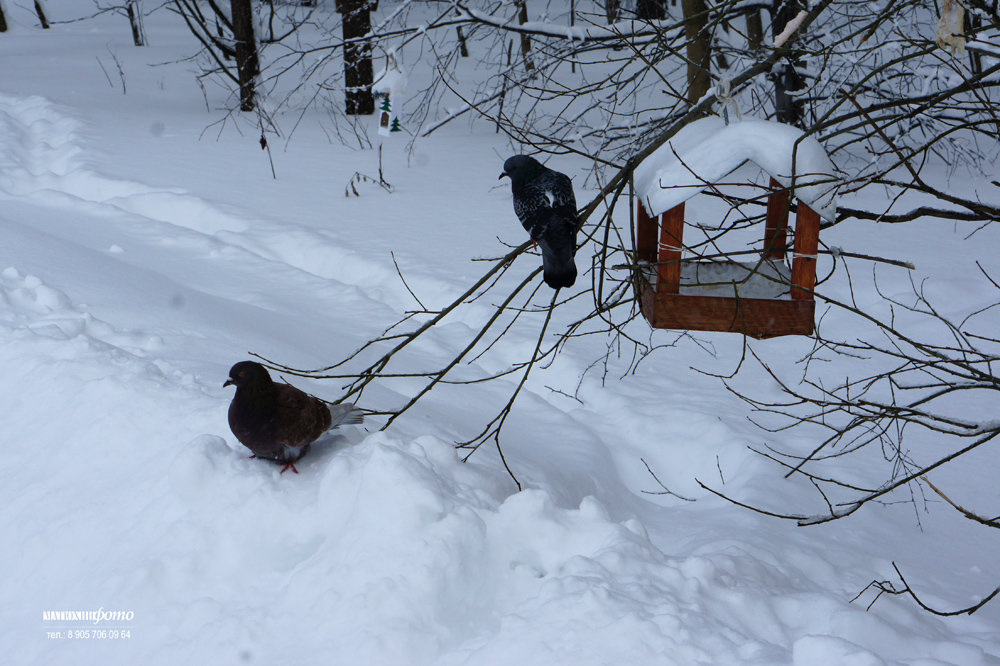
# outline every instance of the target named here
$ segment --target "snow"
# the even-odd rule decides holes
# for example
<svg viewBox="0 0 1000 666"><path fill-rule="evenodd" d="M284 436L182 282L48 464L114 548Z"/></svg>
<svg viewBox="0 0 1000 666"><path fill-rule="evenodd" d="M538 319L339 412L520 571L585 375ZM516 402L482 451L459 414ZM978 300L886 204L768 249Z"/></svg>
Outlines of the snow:
<svg viewBox="0 0 1000 666"><path fill-rule="evenodd" d="M681 270L680 293L687 295L773 299L790 299L790 288L791 272L786 264L767 260L754 263L746 262L682 261ZM649 281L655 285L658 273L651 269L647 271Z"/></svg>
<svg viewBox="0 0 1000 666"><path fill-rule="evenodd" d="M385 170L394 192L361 183L359 198L342 194L355 172L375 173L378 156L328 141L321 122L304 122L274 156L277 180L257 143L256 120L219 130L187 63L176 59L196 47L175 14L158 10L146 19L152 48L134 49L126 20L113 14L40 31L29 8L14 9L18 28L0 38L0 53L9 64L0 86L0 403L4 404L0 472L1 646L7 663L506 664L998 664L997 603L971 617L937 618L903 598L850 600L873 579L892 578L895 559L928 601L947 609L970 603L994 586L1000 544L941 504L921 505L919 525L908 502L867 507L844 523L806 529L743 511L701 490L696 478L743 498L778 505L814 501L811 490L785 487L746 444L796 444L793 433L764 433L748 422L746 405L703 371L729 374L744 351L739 336L654 337L667 347L629 375L613 356L607 381L585 372L604 351L605 341L583 337L531 379L504 429L504 451L526 489L518 492L492 449L461 462L453 446L493 415L517 380L453 387L381 433L379 417L325 440L289 474L248 456L227 428L227 368L253 351L295 366L317 367L342 358L416 306L393 263L392 249L410 288L433 308L454 299L483 271L476 258L497 255L525 238L496 175L509 148L490 126L446 127L413 148L385 144ZM953 307L978 308L994 294L949 272L977 260L997 275L995 231L985 229L974 246L962 240L968 229L928 224L831 228L829 239L845 249L887 253L902 245ZM451 358L491 305L479 303L416 349L407 363L424 368ZM995 500L995 452L940 474L940 486L961 491L963 504ZM112 626L44 621L43 612L132 611L128 637L66 637ZM531 352L538 329L515 328L473 370L503 369ZM782 171L754 150L753 121L717 131L746 146L707 165L724 174L744 154ZM812 339L755 342L755 349L789 365L811 349ZM129 92L108 85L98 63L112 44L122 62ZM361 406L400 405L413 388L402 382L376 390ZM318 396L339 398L339 382L285 377ZM857 275L853 292L863 308L876 308L879 300ZM711 141L705 121L673 141L683 155L688 138ZM50 1L53 19L81 10L76 0ZM518 281L538 264L531 254L512 267ZM907 277L891 274L882 286L905 294ZM747 367L748 381L772 392L769 377ZM564 158L558 169L582 175L589 165ZM694 502L663 494L642 461L674 492ZM830 314L824 325L848 328L853 324ZM771 128L766 140L794 141ZM592 197L577 178L578 201ZM848 294L846 280L827 287Z"/></svg>
<svg viewBox="0 0 1000 666"><path fill-rule="evenodd" d="M833 220L836 212L837 170L820 143L796 128L775 122L745 119L727 125L718 116L710 116L690 123L643 161L634 171L634 186L639 197L646 203L647 210L653 217L688 200L711 184L716 183L748 161L754 163L783 185L792 187L796 196L804 201L824 219Z"/></svg>
<svg viewBox="0 0 1000 666"><path fill-rule="evenodd" d="M406 73L393 54L388 54L385 59L385 64L382 69L374 73L373 78L374 83L372 92L390 95L393 99L400 99L406 90L407 82Z"/></svg>
<svg viewBox="0 0 1000 666"><path fill-rule="evenodd" d="M655 36L654 28L672 25L671 21L631 20L621 20L609 25L599 25L595 24L578 26L564 25L547 21L529 21L517 24L517 29L528 34L538 34L564 40L588 40L633 39L640 36ZM472 19L477 23L502 27L508 26L512 21L499 18L493 14L457 4L456 9L459 14Z"/></svg>

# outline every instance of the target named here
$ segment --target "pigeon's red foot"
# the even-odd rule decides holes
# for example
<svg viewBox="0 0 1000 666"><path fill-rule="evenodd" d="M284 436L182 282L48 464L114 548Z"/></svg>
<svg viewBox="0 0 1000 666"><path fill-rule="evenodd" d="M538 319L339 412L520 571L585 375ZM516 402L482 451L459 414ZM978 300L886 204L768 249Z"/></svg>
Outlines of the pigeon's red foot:
<svg viewBox="0 0 1000 666"><path fill-rule="evenodd" d="M295 474L299 473L294 464L294 463L289 462L291 463L286 463L281 470L280 474L283 474L286 470L291 469Z"/></svg>
<svg viewBox="0 0 1000 666"><path fill-rule="evenodd" d="M257 458L256 454L252 454L249 458L250 459L255 459Z"/></svg>

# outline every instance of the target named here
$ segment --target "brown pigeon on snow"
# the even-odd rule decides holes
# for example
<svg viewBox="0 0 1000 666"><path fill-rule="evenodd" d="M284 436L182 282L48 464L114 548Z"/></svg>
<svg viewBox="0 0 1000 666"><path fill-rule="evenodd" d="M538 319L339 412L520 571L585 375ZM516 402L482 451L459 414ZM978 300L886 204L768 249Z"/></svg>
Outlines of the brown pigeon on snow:
<svg viewBox="0 0 1000 666"><path fill-rule="evenodd" d="M312 443L329 430L345 424L361 424L364 415L356 406L346 404L330 405L290 385L274 383L265 367L253 361L244 361L236 364L231 368L228 379L223 386L236 385L236 393L227 412L230 428L239 441L253 452L253 456L283 463L282 473L288 469L299 473L293 464L308 452Z"/></svg>

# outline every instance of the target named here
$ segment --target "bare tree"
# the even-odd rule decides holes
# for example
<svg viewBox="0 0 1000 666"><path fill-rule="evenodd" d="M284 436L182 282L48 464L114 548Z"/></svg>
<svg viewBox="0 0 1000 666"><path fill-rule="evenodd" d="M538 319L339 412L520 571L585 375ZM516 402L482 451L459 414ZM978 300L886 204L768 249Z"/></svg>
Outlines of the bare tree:
<svg viewBox="0 0 1000 666"><path fill-rule="evenodd" d="M711 36L708 30L710 23L710 17L706 0L683 0L682 4L685 24L687 68L687 82L688 86L687 99L690 104L695 104L708 90L711 85Z"/></svg>
<svg viewBox="0 0 1000 666"><path fill-rule="evenodd" d="M529 71L535 68L531 59L531 40L530 35L526 32L522 32L520 35L521 54L524 61L525 70ZM517 9L518 23L522 26L528 22L527 0L515 0L515 5Z"/></svg>
<svg viewBox="0 0 1000 666"><path fill-rule="evenodd" d="M132 31L133 37L134 46L146 46L146 41L141 4L141 0L127 0L125 7Z"/></svg>
<svg viewBox="0 0 1000 666"><path fill-rule="evenodd" d="M224 87L232 86L232 98L239 101L237 107L242 111L257 111L257 117L263 122L258 102L263 77L262 52L267 46L281 43L290 38L304 25L308 24L314 9L299 10L298 6L279 7L275 2L268 2L265 9L253 0L230 0L228 11L216 0L170 0L169 8L180 15L201 46L205 58L200 80L220 78ZM254 24L263 26L263 34L256 34ZM276 77L288 72L283 71L271 76Z"/></svg>
<svg viewBox="0 0 1000 666"><path fill-rule="evenodd" d="M344 74L346 93L346 114L351 115L369 115L374 113L372 49L371 41L368 36L371 31L370 0L337 0L337 10L342 15L343 21L342 25L344 45Z"/></svg>
<svg viewBox="0 0 1000 666"><path fill-rule="evenodd" d="M50 29L50 22L47 8L45 4L44 0L34 0L34 8L42 29Z"/></svg>
<svg viewBox="0 0 1000 666"><path fill-rule="evenodd" d="M900 322L903 312L939 324L942 341L931 341L908 334L896 323L872 316L851 303L822 296L825 301L867 322L877 339L839 340L818 335L816 348L808 360L818 362L836 356L844 366L877 367L876 371L844 378L839 384L827 386L818 373L808 373L803 381L793 383L778 374L769 363L751 351L751 355L779 385L787 399L763 401L744 391L729 387L755 409L761 427L770 432L792 429L817 433L815 448L804 454L767 449L757 451L783 468L785 478L805 478L818 494L826 510L810 513L766 512L808 526L841 519L911 483L924 483L965 518L989 527L1000 528L1000 519L959 505L929 480L928 474L1000 436L1000 422L991 418L969 420L956 397L990 393L1000 400L1000 376L992 368L1000 358L1000 339L975 332L975 321L989 310L974 312L960 322L943 316L916 286L913 303L886 296ZM888 463L889 479L874 486L844 476L838 459L845 457L869 459L874 456ZM931 433L945 452L929 460L914 460L905 439L922 437L921 433ZM1000 288L990 275L983 273L983 279ZM1000 306L1000 292L994 305Z"/></svg>
<svg viewBox="0 0 1000 666"><path fill-rule="evenodd" d="M621 13L621 0L605 0L604 3L606 17L609 24L612 24L619 20Z"/></svg>
<svg viewBox="0 0 1000 666"><path fill-rule="evenodd" d="M231 25L234 41L234 52L237 68L237 75L240 94L240 111L253 111L255 107L255 96L256 78L259 73L259 60L256 37L254 33L253 16L251 0L231 0Z"/></svg>
<svg viewBox="0 0 1000 666"><path fill-rule="evenodd" d="M142 7L142 0L112 0L108 1L100 0L93 0L97 10L93 16L80 19L72 19L72 23L78 20L85 20L110 12L120 15L128 19L132 34L134 46L143 46L147 44L144 25L144 13ZM153 11L163 6L162 4L156 6Z"/></svg>
<svg viewBox="0 0 1000 666"><path fill-rule="evenodd" d="M799 50L791 50L787 57L777 64L772 74L775 92L775 118L780 122L804 128L802 101L797 95L805 86L800 71L801 66ZM772 36L776 42L783 37L785 31L789 25L804 9L797 0L773 0L772 9ZM795 42L798 38L794 36L784 38Z"/></svg>

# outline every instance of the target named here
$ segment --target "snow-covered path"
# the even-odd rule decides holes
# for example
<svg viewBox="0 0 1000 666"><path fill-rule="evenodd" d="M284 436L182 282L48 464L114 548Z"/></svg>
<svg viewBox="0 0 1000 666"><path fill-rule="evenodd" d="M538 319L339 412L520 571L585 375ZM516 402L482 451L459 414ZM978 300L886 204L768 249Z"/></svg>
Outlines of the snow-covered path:
<svg viewBox="0 0 1000 666"><path fill-rule="evenodd" d="M572 349L530 384L505 433L505 452L527 489L518 493L490 451L460 463L451 442L482 425L484 405L504 395L505 385L470 388L466 400L434 398L396 429L350 428L303 460L294 478L248 456L227 430L225 372L250 349L297 366L336 361L414 305L387 252L394 248L411 289L438 302L448 302L480 268L467 260L499 251L496 237L521 242L506 192L495 187L497 139L449 135L420 148L420 164L394 166L392 196L374 188L350 200L338 190L370 157L302 136L279 156L279 181L243 153L253 138L226 135L218 141L190 142L210 120L204 113L162 111L171 143L155 153L143 102L144 54L125 62L138 85L130 98L86 93L77 107L71 99L101 73L92 63L69 68L58 82L30 76L49 56L29 54L35 35L19 33L5 49L22 49L24 73L0 85L0 402L4 405L0 491L0 558L7 566L0 584L0 639L10 663L677 664L1000 664L999 610L945 620L927 615L903 599L883 599L870 612L850 599L898 557L932 587L929 597L948 607L981 594L1000 545L943 515L926 515L920 532L906 507L879 507L847 524L809 531L743 512L697 490L696 476L758 498L773 496L762 462L744 447L760 435L745 419L741 403L690 364L730 364L741 342L720 335L717 361L692 361L693 343L624 381L583 381L577 401L547 390L548 385L572 392L596 352ZM64 635L82 625L42 621L43 611L133 610L128 640L71 640ZM432 337L418 361L448 358L461 321ZM106 42L70 25L82 63ZM642 492L657 490L642 457L675 492L699 497L696 503ZM514 333L502 353L515 360L532 338ZM292 380L321 396L337 398L336 384ZM441 183L438 168L466 156L470 165ZM809 341L785 341L792 357ZM326 160L332 173L318 177L313 168Z"/></svg>

